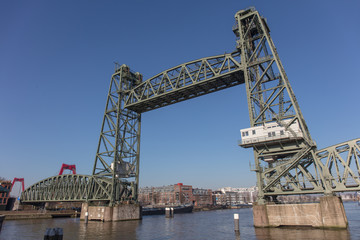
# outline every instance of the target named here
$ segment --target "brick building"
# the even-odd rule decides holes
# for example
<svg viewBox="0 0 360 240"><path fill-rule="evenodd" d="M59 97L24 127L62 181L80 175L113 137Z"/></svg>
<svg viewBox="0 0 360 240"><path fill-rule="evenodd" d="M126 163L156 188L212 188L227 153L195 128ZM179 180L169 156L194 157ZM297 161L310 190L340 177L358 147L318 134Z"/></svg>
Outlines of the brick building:
<svg viewBox="0 0 360 240"><path fill-rule="evenodd" d="M153 205L180 205L191 204L195 206L206 206L213 205L232 206L242 204L253 203L257 196L257 187L245 188L234 188L228 187L213 191L209 189L202 189L194 188L190 185L184 185L181 183L178 184L160 187L147 187L139 189L139 201L142 206Z"/></svg>
<svg viewBox="0 0 360 240"><path fill-rule="evenodd" d="M7 205L10 194L11 184L12 186L11 181L2 181L1 180L0 185L3 190L3 192L0 193L0 210L6 210ZM7 189L7 192L4 191L6 191Z"/></svg>
<svg viewBox="0 0 360 240"><path fill-rule="evenodd" d="M214 205L213 197L212 194L212 190L208 189L201 189L195 188L197 189L193 189L193 205L196 206L203 206Z"/></svg>
<svg viewBox="0 0 360 240"><path fill-rule="evenodd" d="M177 183L179 184L174 185L175 193L175 204L183 205L184 204L192 204L194 200L193 195L193 189L191 185L184 185L181 183Z"/></svg>
<svg viewBox="0 0 360 240"><path fill-rule="evenodd" d="M178 184L160 187L147 187L139 189L139 201L142 206L151 205L180 205L191 204L196 206L213 205L212 191L208 189L195 189L190 185L183 185L182 183L178 183Z"/></svg>

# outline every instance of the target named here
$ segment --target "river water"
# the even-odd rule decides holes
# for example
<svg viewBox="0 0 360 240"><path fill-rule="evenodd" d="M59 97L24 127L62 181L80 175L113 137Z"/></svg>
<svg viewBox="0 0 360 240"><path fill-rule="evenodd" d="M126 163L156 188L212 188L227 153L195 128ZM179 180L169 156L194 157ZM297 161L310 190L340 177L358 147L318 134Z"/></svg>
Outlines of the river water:
<svg viewBox="0 0 360 240"><path fill-rule="evenodd" d="M178 214L171 218L165 218L165 216L144 216L141 221L114 222L89 222L88 224L75 218L42 219L26 220L5 220L0 235L0 240L23 239L35 240L43 239L46 228L63 228L64 236L64 240L81 239L103 239L110 240L114 239L165 240L170 239L175 240L206 239L220 239L249 240L256 239L260 240L312 239L318 240L323 239L329 240L348 239L360 239L360 206L355 202L348 202L344 204L349 223L349 229L345 230L327 230L303 228L278 228L258 229L253 227L252 209L241 209L221 210L202 212L198 212L187 214ZM233 216L237 212L240 216L240 235L234 234L234 223Z"/></svg>

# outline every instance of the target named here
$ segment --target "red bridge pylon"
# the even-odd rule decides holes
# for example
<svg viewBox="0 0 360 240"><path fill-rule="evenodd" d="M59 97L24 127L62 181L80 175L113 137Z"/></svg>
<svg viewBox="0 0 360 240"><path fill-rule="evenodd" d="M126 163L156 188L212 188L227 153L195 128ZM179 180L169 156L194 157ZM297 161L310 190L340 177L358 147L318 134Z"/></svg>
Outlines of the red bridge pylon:
<svg viewBox="0 0 360 240"><path fill-rule="evenodd" d="M73 174L76 174L76 166L74 165L62 164L59 174L60 175L62 175L64 170L67 170L65 169L69 170L73 172Z"/></svg>
<svg viewBox="0 0 360 240"><path fill-rule="evenodd" d="M14 178L11 186L10 193L12 190L15 182L21 182L22 184L22 193L24 190L24 178Z"/></svg>

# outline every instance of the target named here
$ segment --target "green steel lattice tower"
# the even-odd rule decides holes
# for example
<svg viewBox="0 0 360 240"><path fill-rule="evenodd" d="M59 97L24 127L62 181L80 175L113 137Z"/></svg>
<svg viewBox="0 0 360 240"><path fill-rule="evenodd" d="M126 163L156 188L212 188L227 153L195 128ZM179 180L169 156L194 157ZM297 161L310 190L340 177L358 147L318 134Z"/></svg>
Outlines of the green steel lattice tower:
<svg viewBox="0 0 360 240"><path fill-rule="evenodd" d="M267 196L273 196L286 194L321 193L325 190L330 193L323 175L319 168L319 162L315 156L316 146L312 139L305 121L273 42L269 34L270 30L265 20L254 8L238 11L235 16L236 22L233 30L237 38L237 48L241 53L241 63L244 68L244 75L250 121L251 127L261 126L265 128L268 123L275 123L290 133L290 137L265 140L239 144L244 147L250 147L254 148L255 166L253 170L256 172L259 192L259 200L262 204ZM299 124L302 134L297 134L291 129L295 124Z"/></svg>
<svg viewBox="0 0 360 240"><path fill-rule="evenodd" d="M127 93L142 81L142 75L138 73L134 73L125 65L120 66L116 64L115 72L112 76L106 104L98 146L93 170L94 182L98 178L108 179L111 183L111 189L108 189L110 196L110 205L122 201L137 201L137 192L139 177L140 134L141 126L141 114L125 108L124 107L125 98Z"/></svg>

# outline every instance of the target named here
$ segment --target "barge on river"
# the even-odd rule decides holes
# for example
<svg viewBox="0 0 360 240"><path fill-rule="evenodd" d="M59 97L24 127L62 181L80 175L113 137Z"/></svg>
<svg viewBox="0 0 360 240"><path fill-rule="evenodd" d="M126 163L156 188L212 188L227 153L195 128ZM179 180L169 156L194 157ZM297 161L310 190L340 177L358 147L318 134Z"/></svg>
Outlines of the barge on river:
<svg viewBox="0 0 360 240"><path fill-rule="evenodd" d="M142 214L143 216L148 215L165 215L165 207L143 207L142 210ZM185 213L192 213L193 209L193 206L174 206L174 214ZM167 207L169 207L168 205Z"/></svg>

